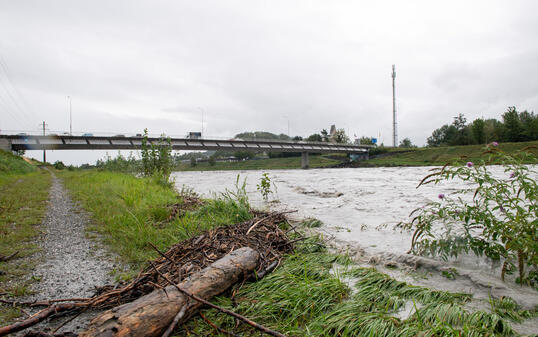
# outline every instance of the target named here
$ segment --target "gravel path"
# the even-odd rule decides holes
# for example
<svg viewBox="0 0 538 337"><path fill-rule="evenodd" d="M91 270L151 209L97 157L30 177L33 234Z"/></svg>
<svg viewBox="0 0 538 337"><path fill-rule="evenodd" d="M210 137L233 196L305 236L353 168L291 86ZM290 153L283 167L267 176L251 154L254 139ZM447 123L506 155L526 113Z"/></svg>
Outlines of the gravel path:
<svg viewBox="0 0 538 337"><path fill-rule="evenodd" d="M115 266L113 257L109 254L97 243L88 239L85 230L90 221L89 216L71 200L61 181L52 173L52 184L47 212L42 225L41 248L40 264L34 270L33 277L39 279L33 286L34 295L30 296L27 300L41 300L59 298L85 297L93 295L94 287L112 283L114 278L109 273ZM89 315L81 315L81 317L60 331L77 331ZM47 329L48 325L44 324L34 329Z"/></svg>

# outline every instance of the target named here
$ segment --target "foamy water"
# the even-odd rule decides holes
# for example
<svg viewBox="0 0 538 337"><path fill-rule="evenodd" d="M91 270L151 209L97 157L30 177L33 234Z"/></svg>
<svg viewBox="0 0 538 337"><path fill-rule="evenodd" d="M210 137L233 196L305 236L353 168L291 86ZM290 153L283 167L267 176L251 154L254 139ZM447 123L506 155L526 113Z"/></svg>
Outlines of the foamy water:
<svg viewBox="0 0 538 337"><path fill-rule="evenodd" d="M436 199L439 193L449 194L463 187L463 184L445 184L436 186L430 185L416 188L420 180L429 173L430 167L399 168L320 169L300 170L274 170L268 171L271 181L276 187L276 194L271 197L280 201L278 207L297 210L302 217L315 217L325 223L325 228L340 239L354 242L371 253L385 252L398 253L406 252L410 247L410 233L392 230L395 224L408 220L410 212L416 208ZM265 171L207 171L203 172L174 172L177 186L186 185L205 196L223 192L227 189L233 189L238 174L247 181L247 193L252 204L257 207L266 207L256 187Z"/></svg>

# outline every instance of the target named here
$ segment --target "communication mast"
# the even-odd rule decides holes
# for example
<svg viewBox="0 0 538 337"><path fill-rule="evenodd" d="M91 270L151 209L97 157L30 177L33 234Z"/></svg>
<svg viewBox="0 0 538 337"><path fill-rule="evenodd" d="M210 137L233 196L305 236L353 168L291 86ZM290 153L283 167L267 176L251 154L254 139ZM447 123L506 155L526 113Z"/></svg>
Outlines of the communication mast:
<svg viewBox="0 0 538 337"><path fill-rule="evenodd" d="M396 76L395 65L392 65L392 79L393 99L393 147L398 147L397 130L396 109L395 88L395 80Z"/></svg>

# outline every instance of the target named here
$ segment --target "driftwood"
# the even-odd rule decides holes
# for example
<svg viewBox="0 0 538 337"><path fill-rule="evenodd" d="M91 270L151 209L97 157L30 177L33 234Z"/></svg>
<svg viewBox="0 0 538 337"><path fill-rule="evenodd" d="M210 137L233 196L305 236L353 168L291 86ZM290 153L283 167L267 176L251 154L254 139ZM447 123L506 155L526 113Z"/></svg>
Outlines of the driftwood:
<svg viewBox="0 0 538 337"><path fill-rule="evenodd" d="M244 247L234 251L199 272L192 275L178 285L170 285L162 289L155 290L131 303L127 303L107 311L92 320L87 330L80 335L85 337L94 336L161 336L176 318L178 323L183 322L200 308L202 303L190 299L183 293L179 289L202 299L206 300L225 291L242 277L250 273L257 267L259 255L256 251L248 247ZM178 313L185 311L178 320Z"/></svg>

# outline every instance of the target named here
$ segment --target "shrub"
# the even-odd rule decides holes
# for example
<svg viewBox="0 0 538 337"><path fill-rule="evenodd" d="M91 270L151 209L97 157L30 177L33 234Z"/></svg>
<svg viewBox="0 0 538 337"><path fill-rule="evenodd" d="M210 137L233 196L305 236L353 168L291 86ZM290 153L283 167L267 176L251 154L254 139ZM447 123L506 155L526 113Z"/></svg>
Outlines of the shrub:
<svg viewBox="0 0 538 337"><path fill-rule="evenodd" d="M484 161L480 163L458 162L451 166L445 165L424 178L418 185L437 184L443 181L460 180L471 186L474 193L471 202L465 202L463 195L468 194L469 190L461 190L449 195L439 194L438 200L416 209L411 213L413 217L411 222L404 224L405 228L414 229L411 246L411 252L423 254L439 255L444 258L455 257L462 253L471 251L479 256L484 255L495 260L504 260L501 276L504 281L505 273L513 271L517 267L519 274L518 282L532 284L535 273L531 271L525 276L525 266L537 267L538 261L538 241L536 240L538 227L537 186L535 178L538 172L531 167L522 164L523 160L535 159L536 147L530 148L513 155L505 153L496 148L497 143L492 143L485 150L489 155L488 164L501 164L505 172L500 178L491 173Z"/></svg>

